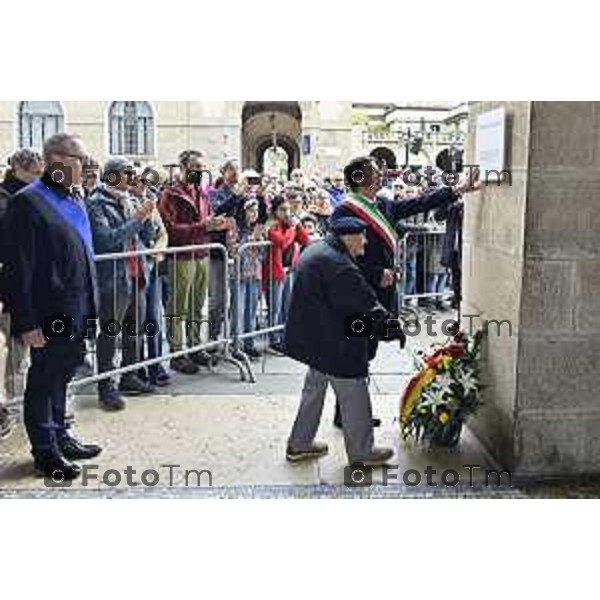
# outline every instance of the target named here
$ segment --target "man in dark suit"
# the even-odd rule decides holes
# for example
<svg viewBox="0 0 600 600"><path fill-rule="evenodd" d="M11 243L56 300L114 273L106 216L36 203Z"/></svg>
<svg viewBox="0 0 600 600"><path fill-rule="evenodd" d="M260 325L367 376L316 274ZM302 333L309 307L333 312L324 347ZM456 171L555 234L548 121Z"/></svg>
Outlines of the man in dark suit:
<svg viewBox="0 0 600 600"><path fill-rule="evenodd" d="M7 209L4 248L5 263L2 273L2 287L11 317L12 333L31 349L31 365L28 372L24 401L24 420L31 446L36 472L59 480L76 478L80 473L80 466L70 461L93 458L101 452L100 446L81 443L68 433L65 421L66 388L82 358L81 342L91 319L95 319L97 304L97 289L91 229L81 194L82 174L87 155L79 138L68 134L57 134L48 139L44 146L45 170L41 178L21 190L14 198Z"/></svg>
<svg viewBox="0 0 600 600"><path fill-rule="evenodd" d="M397 202L375 197L381 186L381 170L373 157L359 157L351 161L343 170L349 191L345 199L336 209L331 219L352 216L359 218L367 224L367 244L364 256L357 261L359 265L382 305L393 314L397 313L395 258L397 239L395 227L400 220L449 205L457 201L463 194L476 188L478 178L476 173L453 187L443 187L423 195ZM338 427L343 426L338 403L333 423ZM377 340L373 338L370 348L370 359L375 357L377 349Z"/></svg>

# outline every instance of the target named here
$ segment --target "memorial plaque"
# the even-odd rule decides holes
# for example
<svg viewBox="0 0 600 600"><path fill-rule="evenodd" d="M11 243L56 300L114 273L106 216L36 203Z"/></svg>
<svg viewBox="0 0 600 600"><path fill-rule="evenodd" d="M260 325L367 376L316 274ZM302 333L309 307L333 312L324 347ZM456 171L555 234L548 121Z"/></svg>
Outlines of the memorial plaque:
<svg viewBox="0 0 600 600"><path fill-rule="evenodd" d="M495 171L499 173L505 168L506 116L505 108L501 107L492 111L479 115L477 119L475 146L475 162L480 168L483 180L486 176L486 172ZM492 172L488 174L488 180L497 180L499 175Z"/></svg>

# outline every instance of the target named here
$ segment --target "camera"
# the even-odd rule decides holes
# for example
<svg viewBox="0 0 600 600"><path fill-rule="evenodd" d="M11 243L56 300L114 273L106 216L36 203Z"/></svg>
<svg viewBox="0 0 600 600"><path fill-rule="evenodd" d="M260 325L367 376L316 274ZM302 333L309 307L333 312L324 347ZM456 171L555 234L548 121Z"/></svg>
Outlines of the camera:
<svg viewBox="0 0 600 600"><path fill-rule="evenodd" d="M190 185L194 185L198 186L201 185L203 177L203 172L201 171L189 171L186 176L187 182Z"/></svg>
<svg viewBox="0 0 600 600"><path fill-rule="evenodd" d="M46 339L61 338L73 338L73 319L62 313L54 313L44 319L42 331Z"/></svg>
<svg viewBox="0 0 600 600"><path fill-rule="evenodd" d="M344 468L344 485L348 487L368 487L372 485L372 467L366 466L361 463L355 463Z"/></svg>
<svg viewBox="0 0 600 600"><path fill-rule="evenodd" d="M70 188L73 182L72 169L71 167L67 166L62 163L57 162L50 164L47 170L53 182L65 188Z"/></svg>
<svg viewBox="0 0 600 600"><path fill-rule="evenodd" d="M44 475L44 486L54 488L62 487L63 488L72 486L72 481L69 479L65 479L63 471L59 469L55 469L50 475Z"/></svg>
<svg viewBox="0 0 600 600"><path fill-rule="evenodd" d="M371 317L361 313L354 313L344 318L344 333L347 338L355 338L372 337L373 329L373 321Z"/></svg>

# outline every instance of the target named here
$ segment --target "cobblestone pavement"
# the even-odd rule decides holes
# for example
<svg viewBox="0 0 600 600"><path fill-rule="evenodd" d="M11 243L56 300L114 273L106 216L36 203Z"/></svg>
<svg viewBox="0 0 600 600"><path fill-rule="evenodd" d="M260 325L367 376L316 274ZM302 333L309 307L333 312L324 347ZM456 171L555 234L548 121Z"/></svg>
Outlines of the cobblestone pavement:
<svg viewBox="0 0 600 600"><path fill-rule="evenodd" d="M33 477L24 429L19 425L8 439L0 443L0 497L60 497L211 498L234 497L254 498L273 497L330 498L461 497L520 498L542 493L539 488L525 490L496 485L494 475L487 486L485 470L495 468L476 439L466 430L457 451L431 451L402 442L395 421L400 393L414 368L408 352L400 350L396 343L383 345L373 368L371 386L375 414L383 419L382 427L376 431L377 444L393 446L397 455L389 462L398 468L388 471L388 485L383 485L386 475L381 468L373 470L371 487L349 488L344 485L345 454L342 434L332 426L333 398L328 398L318 438L330 444L330 454L318 461L291 466L285 459L286 440L296 410L305 368L285 357L269 357L261 364L257 363L257 384L240 383L237 370L223 365L192 377L176 376L174 383L164 394L129 399L127 409L116 414L98 410L96 396L89 390L75 398L72 406L77 418L76 435L85 441L100 443L105 450L94 462L96 479L91 479L84 487L81 477L66 489L48 488L43 479ZM403 483L403 474L411 468L422 474L422 484L413 488ZM442 471L455 470L460 476L460 485L445 487L440 479ZM155 487L143 485L142 472L155 469L160 479ZM436 470L437 488L426 485L425 469L429 466ZM411 338L409 351L427 344L432 340ZM140 484L136 487L129 487L125 471L128 466L135 470L131 480ZM565 496L567 489L556 488L550 495ZM103 481L103 475L110 469L120 472ZM470 471L473 475L472 486L465 465L478 465ZM113 486L118 475L121 481Z"/></svg>

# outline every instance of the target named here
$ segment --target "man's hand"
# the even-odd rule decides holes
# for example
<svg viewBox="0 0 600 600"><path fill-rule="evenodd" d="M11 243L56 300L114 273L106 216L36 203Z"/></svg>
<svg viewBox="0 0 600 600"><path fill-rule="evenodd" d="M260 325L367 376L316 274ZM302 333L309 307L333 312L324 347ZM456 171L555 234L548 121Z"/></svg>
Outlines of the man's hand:
<svg viewBox="0 0 600 600"><path fill-rule="evenodd" d="M385 288L389 287L393 285L395 281L395 275L393 270L391 269L384 269L381 281L381 288Z"/></svg>
<svg viewBox="0 0 600 600"><path fill-rule="evenodd" d="M136 219L143 222L149 219L152 215L155 209L155 205L154 201L150 200L146 200L139 204L136 208L133 216Z"/></svg>
<svg viewBox="0 0 600 600"><path fill-rule="evenodd" d="M41 329L36 329L22 334L21 339L22 342L25 346L33 348L43 348L47 342L45 338Z"/></svg>
<svg viewBox="0 0 600 600"><path fill-rule="evenodd" d="M255 226L252 236L253 241L259 241L264 240L265 236L265 229L263 225L259 224Z"/></svg>

